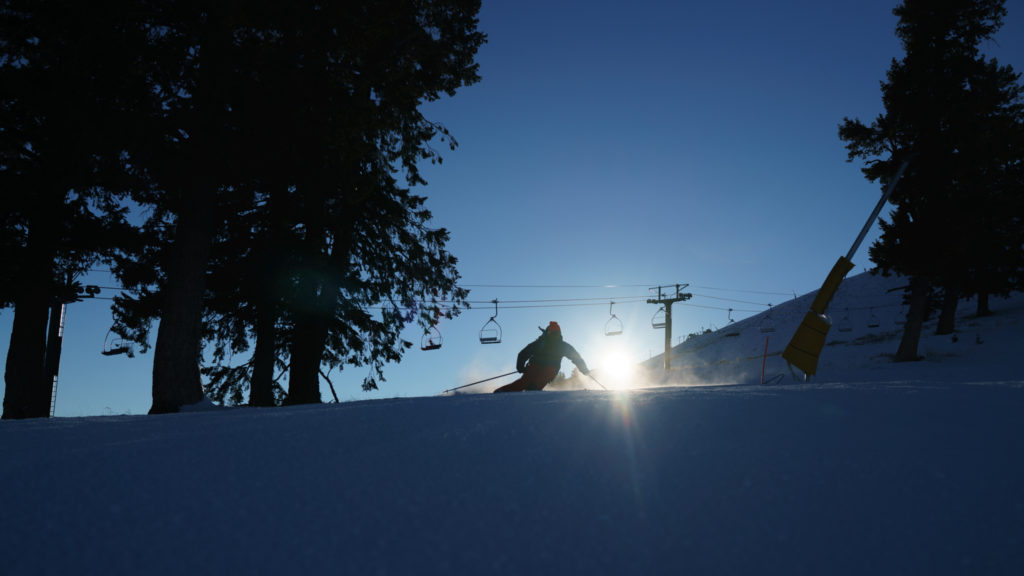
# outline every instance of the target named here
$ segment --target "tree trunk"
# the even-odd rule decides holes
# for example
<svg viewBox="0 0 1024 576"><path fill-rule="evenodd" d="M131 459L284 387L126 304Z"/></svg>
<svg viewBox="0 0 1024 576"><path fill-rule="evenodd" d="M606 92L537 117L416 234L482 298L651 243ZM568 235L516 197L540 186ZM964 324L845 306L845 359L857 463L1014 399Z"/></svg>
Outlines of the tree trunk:
<svg viewBox="0 0 1024 576"><path fill-rule="evenodd" d="M334 245L319 274L304 273L300 279L299 294L306 295L305 301L311 303L297 310L292 345L288 404L321 403L319 384L320 368L329 333L330 324L336 315L337 297L340 286L337 278L342 272L350 252L351 230L349 223L341 223L337 228L333 237ZM322 228L316 227L310 230L307 240L311 250L315 253L326 238Z"/></svg>
<svg viewBox="0 0 1024 576"><path fill-rule="evenodd" d="M45 357L48 307L47 296L44 291L29 290L24 291L15 304L14 316L5 369L5 394L3 404L3 419L16 419L48 416L48 405L45 413L40 411L41 390L45 384L43 370Z"/></svg>
<svg viewBox="0 0 1024 576"><path fill-rule="evenodd" d="M209 257L212 232L213 212L209 194L189 194L191 200L185 203L187 210L180 216L175 243L169 248L172 252L164 303L154 350L152 404L149 414L177 412L182 406L199 402L204 397L199 368L201 348L203 305L206 265Z"/></svg>
<svg viewBox="0 0 1024 576"><path fill-rule="evenodd" d="M977 296L977 316L980 317L988 316L992 314L989 305L989 294L986 292L979 292Z"/></svg>
<svg viewBox="0 0 1024 576"><path fill-rule="evenodd" d="M306 274L300 282L299 294L304 295L311 304L295 314L295 321L291 346L291 358L287 404L297 404L320 403L321 399L319 387L319 373L328 331L328 319L324 317L322 300L326 297L333 298L335 292L328 292L328 286L319 285Z"/></svg>
<svg viewBox="0 0 1024 576"><path fill-rule="evenodd" d="M256 324L256 342L254 352L254 360L252 377L250 383L249 406L274 406L273 383L273 375L276 356L276 315L274 310L275 306L273 298L264 297L258 304Z"/></svg>
<svg viewBox="0 0 1024 576"><path fill-rule="evenodd" d="M218 124L222 111L221 91L225 36L230 34L217 3L211 3L200 34L201 62L195 96L196 120L190 152L187 156L191 171L190 186L183 192L174 243L170 248L168 277L163 308L154 351L152 403L150 414L177 412L182 406L199 402L204 396L199 366L202 343L202 326L204 306L205 277L214 231L214 215L219 184L215 162L218 155Z"/></svg>
<svg viewBox="0 0 1024 576"><path fill-rule="evenodd" d="M53 298L53 263L56 251L55 234L52 229L54 215L45 209L32 215L29 224L29 236L26 248L25 266L18 292L15 297L14 316L5 368L5 392L2 419L45 417L49 415L48 391L44 373L46 352L47 326L50 304Z"/></svg>
<svg viewBox="0 0 1024 576"><path fill-rule="evenodd" d="M307 316L300 320L296 321L293 338L289 379L289 390L286 404L291 405L300 404L321 403L321 398L319 388L319 368L322 358L323 349L327 330L318 319Z"/></svg>
<svg viewBox="0 0 1024 576"><path fill-rule="evenodd" d="M943 301L935 334L938 335L945 335L952 334L955 328L955 315L959 300L959 289L947 285L944 292Z"/></svg>
<svg viewBox="0 0 1024 576"><path fill-rule="evenodd" d="M918 277L913 277L910 282L909 308L902 338L894 360L898 362L920 360L917 351L926 310L930 286L928 281Z"/></svg>
<svg viewBox="0 0 1024 576"><path fill-rule="evenodd" d="M255 344L252 377L250 381L250 406L274 406L274 372L278 348L276 325L278 317L282 286L281 275L283 268L281 261L283 257L280 247L283 243L279 212L285 200L282 196L287 187L285 183L272 178L268 183L271 191L266 207L269 221L266 235L261 241L256 260L256 269L250 272L251 277L262 277L263 281L258 283L256 291L256 309Z"/></svg>

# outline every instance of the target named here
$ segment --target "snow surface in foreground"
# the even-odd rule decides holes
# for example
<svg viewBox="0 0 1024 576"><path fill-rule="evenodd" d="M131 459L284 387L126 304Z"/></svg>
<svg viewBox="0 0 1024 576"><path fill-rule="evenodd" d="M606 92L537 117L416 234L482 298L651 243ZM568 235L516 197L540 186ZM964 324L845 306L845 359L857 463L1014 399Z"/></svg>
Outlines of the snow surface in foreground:
<svg viewBox="0 0 1024 576"><path fill-rule="evenodd" d="M577 391L403 399L281 409L229 409L204 413L8 422L0 423L0 508L5 527L0 549L5 574L289 574L302 572L353 574L962 574L1024 574L1024 433L1024 385L895 383L675 388L621 392Z"/></svg>
<svg viewBox="0 0 1024 576"><path fill-rule="evenodd" d="M813 384L793 384L778 354L809 304L806 296L774 308L775 332L762 332L762 315L676 347L677 376L691 383L740 383L728 386L666 387L615 392L577 391L398 399L275 409L230 409L159 416L131 416L0 422L0 559L4 574L605 574L1024 574L1024 371L1018 366L1024 336L1024 295L994 302L995 317L975 318L962 306L957 336L934 336L931 323L921 341L922 362L894 364L888 359L898 343L898 301L887 302L891 280L863 275L848 279L836 300L836 324ZM783 374L782 385L755 385L765 364L768 375ZM855 325L851 331L838 330L847 313Z"/></svg>

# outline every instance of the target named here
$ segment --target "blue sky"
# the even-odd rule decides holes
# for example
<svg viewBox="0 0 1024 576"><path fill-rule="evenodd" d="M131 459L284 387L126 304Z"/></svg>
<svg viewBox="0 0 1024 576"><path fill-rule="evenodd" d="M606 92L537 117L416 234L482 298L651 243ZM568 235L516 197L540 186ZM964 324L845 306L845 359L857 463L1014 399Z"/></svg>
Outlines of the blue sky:
<svg viewBox="0 0 1024 576"><path fill-rule="evenodd" d="M849 2L791 1L774 2L485 1L479 19L489 41L478 54L482 82L424 107L427 117L448 127L460 144L455 152L444 151L444 164L426 168L428 204L437 227L446 227L474 308L439 326L444 339L441 350L419 351L419 333L406 333L417 345L400 365L391 365L378 393L359 390L366 368L350 368L330 374L341 400L424 395L513 370L516 355L550 319L560 322L564 335L593 367L615 353L639 361L663 350L663 332L650 326L657 307L643 302L650 286L688 283L695 298L674 307L674 343L692 331L725 325L730 307L738 320L818 287L837 257L846 253L877 200L879 189L862 178L858 164L849 164L836 130L845 115L869 121L882 111L879 87L892 58L903 57L895 32L894 0ZM110 358L99 355L109 323L108 301L98 300L70 305L56 414L144 413L150 405L151 354ZM1003 30L982 50L1024 72L1024 0L1010 0ZM479 344L479 330L493 313L497 297L504 341L495 345ZM610 300L625 329L621 336L603 336ZM6 353L13 310L0 311L0 349ZM874 232L854 258L857 272L868 266L867 247ZM114 280L99 273L90 282L116 287Z"/></svg>

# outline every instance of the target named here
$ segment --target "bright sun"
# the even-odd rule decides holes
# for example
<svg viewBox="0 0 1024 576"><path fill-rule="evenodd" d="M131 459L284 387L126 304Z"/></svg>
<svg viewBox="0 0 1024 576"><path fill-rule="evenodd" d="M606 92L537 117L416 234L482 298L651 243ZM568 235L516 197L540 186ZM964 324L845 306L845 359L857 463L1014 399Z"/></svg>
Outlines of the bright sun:
<svg viewBox="0 0 1024 576"><path fill-rule="evenodd" d="M605 350L601 357L598 365L599 369L599 373L606 385L618 388L630 386L632 378L635 374L636 366L636 361L624 350L620 348L611 348Z"/></svg>

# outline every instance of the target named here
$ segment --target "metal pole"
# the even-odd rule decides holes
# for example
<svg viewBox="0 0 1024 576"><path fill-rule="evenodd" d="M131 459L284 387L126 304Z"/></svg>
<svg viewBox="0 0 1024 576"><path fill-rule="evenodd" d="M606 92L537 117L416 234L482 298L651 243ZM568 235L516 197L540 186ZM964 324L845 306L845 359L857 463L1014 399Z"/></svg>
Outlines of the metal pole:
<svg viewBox="0 0 1024 576"><path fill-rule="evenodd" d="M906 158L901 164L895 176L886 188L883 194L863 228L847 254L846 259L852 261L854 255L882 210L903 174L908 165L910 158Z"/></svg>
<svg viewBox="0 0 1024 576"><path fill-rule="evenodd" d="M666 321L664 340L664 368L666 372L671 368L671 346L672 324L672 302L668 302L665 307Z"/></svg>
<svg viewBox="0 0 1024 576"><path fill-rule="evenodd" d="M467 384L456 387L451 389L445 390L441 393L446 393L482 383L517 373L516 371L512 371L507 373L477 381Z"/></svg>
<svg viewBox="0 0 1024 576"><path fill-rule="evenodd" d="M662 297L662 287L658 286L658 299L648 299L646 303L662 305L665 311L665 325L664 368L667 372L671 366L672 316L671 312L673 303L689 300L693 295L689 293L680 293L681 289L686 288L689 284L676 284L675 287L676 292L674 297Z"/></svg>
<svg viewBox="0 0 1024 576"><path fill-rule="evenodd" d="M766 340L762 364L761 381L762 386L765 381L765 373L767 353L769 342L770 336L766 336Z"/></svg>
<svg viewBox="0 0 1024 576"><path fill-rule="evenodd" d="M46 384L48 384L48 396L47 400L48 410L48 417L54 417L59 369L66 313L66 304L62 302L59 306L55 305L51 308L50 331L45 364Z"/></svg>
<svg viewBox="0 0 1024 576"><path fill-rule="evenodd" d="M904 159L892 180L887 186L872 213L845 257L840 257L823 283L802 322L783 351L782 356L790 365L794 365L804 372L805 378L816 373L819 356L825 344L826 338L831 325L824 316L826 310L846 274L854 267L852 259L873 224L901 178L910 161L916 155L912 153Z"/></svg>
<svg viewBox="0 0 1024 576"><path fill-rule="evenodd" d="M603 384L594 377L592 375L588 374L589 377L603 389L608 390Z"/></svg>

